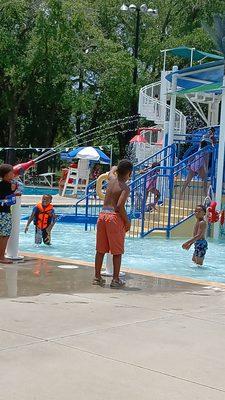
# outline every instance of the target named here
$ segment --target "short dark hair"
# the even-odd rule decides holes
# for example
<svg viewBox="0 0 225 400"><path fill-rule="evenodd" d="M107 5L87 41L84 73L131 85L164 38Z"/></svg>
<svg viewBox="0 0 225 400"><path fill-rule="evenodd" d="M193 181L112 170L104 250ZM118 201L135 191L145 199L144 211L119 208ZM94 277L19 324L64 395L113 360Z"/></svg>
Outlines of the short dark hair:
<svg viewBox="0 0 225 400"><path fill-rule="evenodd" d="M195 207L197 208L201 208L202 210L202 212L203 210L206 215L206 207L204 205L200 204Z"/></svg>
<svg viewBox="0 0 225 400"><path fill-rule="evenodd" d="M52 201L52 195L50 194L44 194L43 197L47 197L51 199Z"/></svg>
<svg viewBox="0 0 225 400"><path fill-rule="evenodd" d="M156 167L160 166L160 162L153 162L151 166L152 169Z"/></svg>
<svg viewBox="0 0 225 400"><path fill-rule="evenodd" d="M4 178L5 175L13 170L13 166L9 164L3 164L1 165L0 166L0 177L3 178Z"/></svg>
<svg viewBox="0 0 225 400"><path fill-rule="evenodd" d="M118 175L122 176L127 175L125 174L129 172L131 173L133 169L133 165L132 162L126 159L122 159L119 163L117 169L117 171Z"/></svg>

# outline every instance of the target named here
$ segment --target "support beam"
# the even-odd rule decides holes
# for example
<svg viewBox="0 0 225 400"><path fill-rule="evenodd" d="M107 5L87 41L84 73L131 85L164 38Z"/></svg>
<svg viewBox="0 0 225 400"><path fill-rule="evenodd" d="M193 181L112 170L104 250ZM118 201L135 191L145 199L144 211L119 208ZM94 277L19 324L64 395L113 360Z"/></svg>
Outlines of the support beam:
<svg viewBox="0 0 225 400"><path fill-rule="evenodd" d="M224 74L223 80L222 97L221 106L220 127L219 143L218 156L217 172L216 181L216 193L215 200L217 203L218 210L221 210L222 191L223 187L223 183L224 163L225 141L225 76ZM217 223L214 227L214 238L217 239L219 238L219 224Z"/></svg>
<svg viewBox="0 0 225 400"><path fill-rule="evenodd" d="M206 124L208 127L208 120L203 111L198 103L196 104L193 102L192 101L188 96L189 95L185 95L185 97L196 111L197 111L199 115L203 120Z"/></svg>
<svg viewBox="0 0 225 400"><path fill-rule="evenodd" d="M170 106L170 113L169 124L168 141L168 145L169 145L173 144L174 140L174 136L175 120L176 102L176 93L175 93L177 89L177 76L176 72L178 71L178 67L177 66L173 66L172 72L173 72L172 80L172 84L171 91L173 93L171 97Z"/></svg>

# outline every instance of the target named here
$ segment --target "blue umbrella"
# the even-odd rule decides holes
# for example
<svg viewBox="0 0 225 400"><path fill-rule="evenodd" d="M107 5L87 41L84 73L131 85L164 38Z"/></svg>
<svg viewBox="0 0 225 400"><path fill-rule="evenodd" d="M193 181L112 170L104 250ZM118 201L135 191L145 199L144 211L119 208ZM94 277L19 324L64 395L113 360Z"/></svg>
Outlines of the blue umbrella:
<svg viewBox="0 0 225 400"><path fill-rule="evenodd" d="M96 147L92 147L90 146L88 147L79 147L72 150L68 152L62 152L61 155L61 159L70 161L74 158L84 159L96 161L107 164L110 164L110 159L103 151Z"/></svg>

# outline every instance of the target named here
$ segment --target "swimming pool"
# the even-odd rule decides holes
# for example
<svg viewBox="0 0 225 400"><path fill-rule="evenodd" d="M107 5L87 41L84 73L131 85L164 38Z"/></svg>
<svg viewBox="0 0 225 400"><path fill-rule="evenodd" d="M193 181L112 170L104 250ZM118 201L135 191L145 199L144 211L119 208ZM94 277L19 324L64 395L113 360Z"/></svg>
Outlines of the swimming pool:
<svg viewBox="0 0 225 400"><path fill-rule="evenodd" d="M23 193L25 195L40 195L49 194L53 195L58 194L58 188L42 187L28 186L24 186Z"/></svg>
<svg viewBox="0 0 225 400"><path fill-rule="evenodd" d="M165 274L169 274L209 281L221 282L225 282L225 268L224 264L225 250L225 246L224 242L209 242L209 247L205 261L205 265L202 269L197 267L191 262L192 250L186 252L180 247L184 240L180 240L159 238L150 238L138 239L128 238L126 241L126 252L123 258L122 265L129 268L142 271L148 271ZM94 261L95 249L95 230L84 232L84 225L70 224L59 224L55 226L52 236L52 247L41 245L38 249L34 245L34 228L31 224L28 234L24 235L24 228L26 221L21 221L20 250L22 251L45 254L51 256L71 258L72 260Z"/></svg>

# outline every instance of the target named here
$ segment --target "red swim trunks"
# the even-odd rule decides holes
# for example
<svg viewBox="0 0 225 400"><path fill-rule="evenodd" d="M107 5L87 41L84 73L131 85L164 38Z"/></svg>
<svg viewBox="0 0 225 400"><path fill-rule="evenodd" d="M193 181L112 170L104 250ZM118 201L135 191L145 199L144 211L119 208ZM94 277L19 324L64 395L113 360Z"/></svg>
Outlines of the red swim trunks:
<svg viewBox="0 0 225 400"><path fill-rule="evenodd" d="M125 227L124 223L121 217L118 213L114 212L109 212L101 211L97 223L97 235L96 250L100 253L104 254L109 252L114 255L119 255L124 253Z"/></svg>

